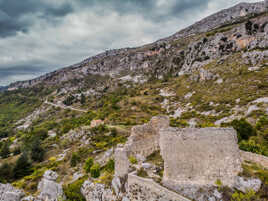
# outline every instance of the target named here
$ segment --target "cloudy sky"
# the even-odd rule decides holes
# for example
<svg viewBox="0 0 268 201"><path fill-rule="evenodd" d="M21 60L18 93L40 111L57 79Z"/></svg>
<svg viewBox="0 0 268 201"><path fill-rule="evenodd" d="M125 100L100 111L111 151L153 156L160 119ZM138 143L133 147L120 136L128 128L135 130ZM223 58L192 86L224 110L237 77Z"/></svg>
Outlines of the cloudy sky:
<svg viewBox="0 0 268 201"><path fill-rule="evenodd" d="M88 57L109 49L137 46L152 42L161 38L166 37L195 22L200 19L224 8L226 8L242 1L242 0L0 0L0 85L6 85L14 81L30 79L50 71L76 63ZM254 2L257 0L244 0L246 2Z"/></svg>

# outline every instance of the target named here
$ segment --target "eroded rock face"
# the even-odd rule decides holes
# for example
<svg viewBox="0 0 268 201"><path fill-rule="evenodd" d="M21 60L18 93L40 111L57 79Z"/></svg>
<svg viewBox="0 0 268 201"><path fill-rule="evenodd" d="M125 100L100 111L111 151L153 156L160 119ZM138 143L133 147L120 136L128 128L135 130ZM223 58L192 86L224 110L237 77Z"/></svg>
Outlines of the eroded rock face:
<svg viewBox="0 0 268 201"><path fill-rule="evenodd" d="M205 186L209 185L214 186L216 181L219 180L225 185L232 187L234 185L236 177L241 170L241 164L239 150L237 143L236 130L229 128L203 128L199 129L189 128L183 129L169 128L160 130L160 148L164 163L164 170L163 183L169 187L189 185L196 186Z"/></svg>
<svg viewBox="0 0 268 201"><path fill-rule="evenodd" d="M261 187L262 182L261 181L260 179L250 178L237 177L236 179L235 188L245 193L250 190L255 190L253 191L258 192Z"/></svg>
<svg viewBox="0 0 268 201"><path fill-rule="evenodd" d="M63 192L62 185L55 182L58 177L58 174L50 170L49 170L47 171L46 171L43 177L43 178L38 185L38 191L40 191L38 198L39 199L43 201L57 201L61 198L64 198L64 194Z"/></svg>
<svg viewBox="0 0 268 201"><path fill-rule="evenodd" d="M15 188L10 184L0 184L0 201L20 201L24 196L25 195L24 192Z"/></svg>
<svg viewBox="0 0 268 201"><path fill-rule="evenodd" d="M110 201L117 200L116 197L113 193L111 189L109 189L105 188L105 185L101 184L95 184L92 182L88 180L89 181L85 181L81 189L81 192L86 199L88 201Z"/></svg>

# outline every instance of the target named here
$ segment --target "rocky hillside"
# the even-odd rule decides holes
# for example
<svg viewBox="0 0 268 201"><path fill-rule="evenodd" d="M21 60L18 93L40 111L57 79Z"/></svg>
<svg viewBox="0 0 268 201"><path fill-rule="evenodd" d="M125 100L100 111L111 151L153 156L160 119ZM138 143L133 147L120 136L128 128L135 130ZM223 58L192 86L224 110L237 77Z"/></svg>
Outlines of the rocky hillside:
<svg viewBox="0 0 268 201"><path fill-rule="evenodd" d="M157 189L161 189L161 197L166 194L175 199L188 200L187 188L182 191L187 196L183 198L161 184L164 172L164 162L159 149L157 121L150 121L153 116L164 115L170 119L170 126L179 128L199 128L215 127L221 131L221 127L233 127L237 134L237 142L232 141L238 155L238 149L256 154L252 156L244 153L244 163L236 169L241 169L238 186L232 188L226 187L220 181L216 181L219 192L215 188L204 188L203 194L198 191L193 197L202 201L205 195L211 200L267 200L268 174L265 156L268 155L268 1L250 4L242 3L208 17L171 36L141 47L112 50L89 58L77 64L47 74L32 80L13 83L0 94L0 184L0 200L64 200L68 201L95 200L136 200L136 193L141 196L140 200L149 200L148 196L140 186L127 184L125 179L115 177L115 169L118 165L114 159L117 148L127 147L135 141L139 143L134 146L135 153L145 148L148 140L154 144L151 155L144 157L129 155L123 161L131 163L129 171L136 170L137 174L127 175L132 181L145 183ZM129 196L126 189L127 185L131 186L132 192ZM145 179L154 179L156 183L149 182ZM157 197L156 191L151 193ZM154 136L152 142L149 136ZM144 124L145 126L132 127Z"/></svg>

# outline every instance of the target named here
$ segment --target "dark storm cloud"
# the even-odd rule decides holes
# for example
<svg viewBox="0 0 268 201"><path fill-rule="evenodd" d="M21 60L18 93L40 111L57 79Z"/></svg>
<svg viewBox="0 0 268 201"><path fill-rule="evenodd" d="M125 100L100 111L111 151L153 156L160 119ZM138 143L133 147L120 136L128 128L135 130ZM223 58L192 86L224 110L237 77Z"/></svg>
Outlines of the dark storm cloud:
<svg viewBox="0 0 268 201"><path fill-rule="evenodd" d="M59 6L55 6L45 3L45 1L33 0L0 0L0 37L6 37L15 35L19 31L23 32L27 32L30 28L36 18L54 18L63 17L69 13L71 13L73 10L70 4L66 3ZM27 17L27 15L31 15L31 17Z"/></svg>
<svg viewBox="0 0 268 201"><path fill-rule="evenodd" d="M196 9L201 9L207 7L209 0L164 0L160 1L154 0L108 0L110 1L104 0L77 0L79 6L85 7L89 7L94 8L104 15L109 12L114 11L121 15L130 14L136 14L141 15L148 19L155 21L162 21L167 20L174 17L183 16L184 13L190 10L194 11ZM166 5L171 5L168 7L164 6Z"/></svg>
<svg viewBox="0 0 268 201"><path fill-rule="evenodd" d="M6 85L15 81L31 79L37 76L80 61L88 57L109 49L138 46L155 41L159 39L170 35L210 14L243 1L252 2L256 0L0 0L0 85Z"/></svg>

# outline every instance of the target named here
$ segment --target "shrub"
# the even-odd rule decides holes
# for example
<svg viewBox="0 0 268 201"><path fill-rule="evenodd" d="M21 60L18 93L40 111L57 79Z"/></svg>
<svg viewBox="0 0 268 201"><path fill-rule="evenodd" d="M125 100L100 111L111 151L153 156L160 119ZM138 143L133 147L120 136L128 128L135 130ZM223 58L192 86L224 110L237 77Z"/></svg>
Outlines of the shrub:
<svg viewBox="0 0 268 201"><path fill-rule="evenodd" d="M91 177L96 178L98 178L100 175L100 165L97 163L93 165L90 169L90 171Z"/></svg>
<svg viewBox="0 0 268 201"><path fill-rule="evenodd" d="M138 170L137 175L140 177L148 177L148 175L146 171L142 168Z"/></svg>
<svg viewBox="0 0 268 201"><path fill-rule="evenodd" d="M138 163L137 159L133 156L130 156L129 159L130 163L133 164L137 164Z"/></svg>
<svg viewBox="0 0 268 201"><path fill-rule="evenodd" d="M64 187L63 190L64 188L64 193L66 196L66 201L86 201L86 200L81 193L81 191L80 190L84 182L84 179L81 179L77 181Z"/></svg>
<svg viewBox="0 0 268 201"><path fill-rule="evenodd" d="M90 170L94 163L94 161L92 157L91 157L87 159L84 166L85 171L88 173L90 172Z"/></svg>
<svg viewBox="0 0 268 201"><path fill-rule="evenodd" d="M3 158L7 158L8 157L10 153L9 146L8 142L5 142L2 146L0 153L0 156Z"/></svg>
<svg viewBox="0 0 268 201"><path fill-rule="evenodd" d="M24 153L23 153L16 162L15 165L14 170L13 168L13 173L14 179L18 179L30 174L31 172L31 164L28 159L27 155Z"/></svg>
<svg viewBox="0 0 268 201"><path fill-rule="evenodd" d="M10 164L6 163L4 163L4 164L0 166L0 181L1 183L5 183L11 180L12 178L12 168L13 168Z"/></svg>
<svg viewBox="0 0 268 201"><path fill-rule="evenodd" d="M238 140L239 142L243 140L248 140L251 136L255 136L256 135L256 131L254 127L253 129L253 126L244 119L239 119L241 120L235 120L231 122L231 124L237 132L238 136Z"/></svg>
<svg viewBox="0 0 268 201"><path fill-rule="evenodd" d="M113 172L115 167L115 161L112 159L110 159L105 166L105 170L108 172Z"/></svg>
<svg viewBox="0 0 268 201"><path fill-rule="evenodd" d="M242 150L255 153L258 154L267 155L268 157L268 152L265 148L265 147L261 145L256 143L254 140L250 140L248 141L242 140L239 144L239 148Z"/></svg>
<svg viewBox="0 0 268 201"><path fill-rule="evenodd" d="M234 192L236 193L232 194L232 199L230 200L235 201L257 201L259 200L257 196L256 197L256 193L252 190L251 190L246 193L245 194L241 192Z"/></svg>
<svg viewBox="0 0 268 201"><path fill-rule="evenodd" d="M42 148L40 139L36 138L35 138L32 143L30 149L30 154L31 158L33 161L42 162L44 158L45 150Z"/></svg>
<svg viewBox="0 0 268 201"><path fill-rule="evenodd" d="M78 163L82 160L81 159L79 155L75 152L73 154L72 152L71 162L70 160L71 167L75 167L77 164Z"/></svg>

